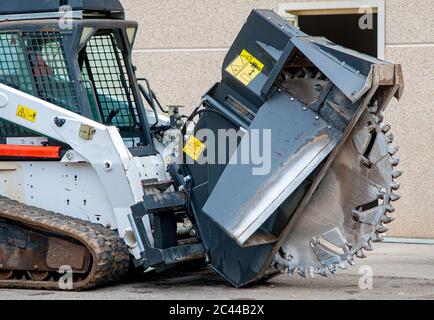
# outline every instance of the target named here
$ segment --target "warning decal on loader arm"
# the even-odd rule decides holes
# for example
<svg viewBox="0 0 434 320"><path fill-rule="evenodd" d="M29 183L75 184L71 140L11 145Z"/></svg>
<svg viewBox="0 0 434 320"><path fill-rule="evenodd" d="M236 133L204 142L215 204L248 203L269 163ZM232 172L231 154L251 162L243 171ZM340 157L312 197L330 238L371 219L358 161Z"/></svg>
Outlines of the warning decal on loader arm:
<svg viewBox="0 0 434 320"><path fill-rule="evenodd" d="M189 156L196 161L197 161L205 148L205 144L195 137L191 136L188 140L183 149L184 152Z"/></svg>
<svg viewBox="0 0 434 320"><path fill-rule="evenodd" d="M16 116L31 122L36 122L36 120L37 112L31 109L25 107L21 105L18 105Z"/></svg>
<svg viewBox="0 0 434 320"><path fill-rule="evenodd" d="M265 65L257 59L247 51L243 50L241 54L226 68L226 71L237 79L245 85L248 86L262 71Z"/></svg>

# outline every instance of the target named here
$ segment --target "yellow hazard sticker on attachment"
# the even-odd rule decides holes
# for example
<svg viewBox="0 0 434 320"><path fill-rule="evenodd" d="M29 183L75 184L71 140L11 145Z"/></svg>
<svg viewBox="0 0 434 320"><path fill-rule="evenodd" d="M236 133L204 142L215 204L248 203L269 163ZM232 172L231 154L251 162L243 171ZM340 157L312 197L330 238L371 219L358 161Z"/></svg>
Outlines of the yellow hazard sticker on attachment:
<svg viewBox="0 0 434 320"><path fill-rule="evenodd" d="M198 160L203 151L206 147L206 145L201 141L192 135L188 140L183 149L184 153L185 153L189 156L196 161Z"/></svg>
<svg viewBox="0 0 434 320"><path fill-rule="evenodd" d="M237 79L241 82L246 86L248 86L262 71L265 65L257 59L247 51L243 50L241 54L226 68L226 71Z"/></svg>
<svg viewBox="0 0 434 320"><path fill-rule="evenodd" d="M28 108L21 105L18 105L16 116L31 122L36 122L36 120L37 112L34 110Z"/></svg>

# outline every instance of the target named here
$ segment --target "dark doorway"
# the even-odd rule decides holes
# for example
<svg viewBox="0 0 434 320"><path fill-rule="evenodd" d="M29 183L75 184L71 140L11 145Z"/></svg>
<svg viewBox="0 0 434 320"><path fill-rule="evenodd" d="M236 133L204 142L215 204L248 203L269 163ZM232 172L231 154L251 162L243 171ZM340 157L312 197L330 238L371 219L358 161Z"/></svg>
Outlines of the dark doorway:
<svg viewBox="0 0 434 320"><path fill-rule="evenodd" d="M313 36L323 36L335 43L354 50L376 57L378 56L378 25L377 12L373 16L373 29L368 29L362 30L359 26L359 20L364 16L361 14L341 14L319 15L300 15L298 18L298 23L301 30L306 33Z"/></svg>

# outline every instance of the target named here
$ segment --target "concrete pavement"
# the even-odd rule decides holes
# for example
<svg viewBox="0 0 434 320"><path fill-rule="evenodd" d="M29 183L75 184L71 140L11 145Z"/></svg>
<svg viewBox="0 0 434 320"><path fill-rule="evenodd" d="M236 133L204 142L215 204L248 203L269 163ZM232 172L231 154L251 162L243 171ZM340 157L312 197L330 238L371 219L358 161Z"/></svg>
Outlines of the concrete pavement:
<svg viewBox="0 0 434 320"><path fill-rule="evenodd" d="M273 300L292 299L428 299L434 299L434 246L430 245L400 244L375 244L376 250L368 254L368 258L363 260L357 259L357 265L346 271L339 271L335 277L323 278L318 276L313 279L305 279L295 276L291 279L284 274L265 283L241 289L232 288L223 280L209 270L186 274L173 274L169 277L159 278L153 278L146 281L118 285L86 292L66 292L15 290L0 290L0 299L79 299L86 300L101 299L105 300L112 299L167 299L171 300L182 299L226 299L230 300L247 299L269 299ZM359 283L366 287L371 284L369 275L372 271L372 289L361 290Z"/></svg>

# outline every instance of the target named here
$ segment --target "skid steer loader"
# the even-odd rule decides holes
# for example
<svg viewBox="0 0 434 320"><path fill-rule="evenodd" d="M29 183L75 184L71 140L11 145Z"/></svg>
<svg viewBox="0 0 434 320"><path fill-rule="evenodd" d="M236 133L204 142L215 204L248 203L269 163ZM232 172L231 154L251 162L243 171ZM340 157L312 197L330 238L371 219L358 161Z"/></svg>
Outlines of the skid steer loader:
<svg viewBox="0 0 434 320"><path fill-rule="evenodd" d="M120 281L132 267L143 272L166 272L186 263L201 265L205 262L236 288L283 273L305 276L334 274L338 268L345 268L373 248L370 241L380 241L391 221L400 172L395 169L399 162L389 124L384 122L384 111L392 99L402 97L403 79L400 67L342 47L320 37L309 37L270 10L253 10L223 62L222 79L203 96L199 107L189 116L182 116L179 106L162 106L146 79L137 76L131 59L138 24L124 19L124 10L118 0L53 0L47 1L18 0L1 2L0 10L0 288L59 289L59 279L69 270L73 276L70 289L83 290ZM263 156L263 166L259 168L257 159L245 159L247 146L252 148L247 154Z"/></svg>

